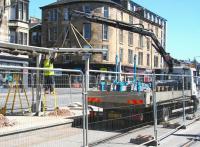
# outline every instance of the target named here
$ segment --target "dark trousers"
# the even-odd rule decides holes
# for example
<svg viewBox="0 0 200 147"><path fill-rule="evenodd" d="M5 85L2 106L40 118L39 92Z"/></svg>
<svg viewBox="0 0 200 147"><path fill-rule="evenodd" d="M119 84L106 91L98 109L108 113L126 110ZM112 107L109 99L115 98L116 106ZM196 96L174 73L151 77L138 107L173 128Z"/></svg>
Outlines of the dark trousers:
<svg viewBox="0 0 200 147"><path fill-rule="evenodd" d="M53 92L54 90L55 84L55 80L53 75L49 76L45 76L44 79L45 77L45 86L44 84L45 91L48 91L50 88L50 92Z"/></svg>

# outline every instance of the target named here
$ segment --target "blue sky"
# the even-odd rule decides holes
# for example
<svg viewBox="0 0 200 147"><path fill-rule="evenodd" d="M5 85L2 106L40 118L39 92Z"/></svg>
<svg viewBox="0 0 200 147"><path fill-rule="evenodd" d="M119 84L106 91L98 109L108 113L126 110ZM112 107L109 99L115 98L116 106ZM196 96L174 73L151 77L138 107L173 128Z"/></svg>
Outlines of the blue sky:
<svg viewBox="0 0 200 147"><path fill-rule="evenodd" d="M141 5L167 19L168 20L167 27L167 52L168 52L174 57L178 59L194 59L195 56L200 56L200 0L146 0L135 0L133 1ZM57 0L30 0L30 16L41 17L41 12L39 8L40 7L56 1ZM198 57L197 60L200 61L200 57Z"/></svg>

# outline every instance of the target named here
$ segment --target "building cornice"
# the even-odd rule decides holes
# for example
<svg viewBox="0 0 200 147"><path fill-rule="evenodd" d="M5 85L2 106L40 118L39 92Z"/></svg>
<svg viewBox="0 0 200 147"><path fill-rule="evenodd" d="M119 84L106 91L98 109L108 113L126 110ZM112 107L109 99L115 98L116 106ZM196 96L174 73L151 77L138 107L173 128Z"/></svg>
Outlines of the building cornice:
<svg viewBox="0 0 200 147"><path fill-rule="evenodd" d="M154 22L149 20L146 18L145 18L139 14L135 12L133 12L125 8L121 5L110 0L83 0L85 1L81 0L62 0L64 1L59 1L42 7L39 8L43 10L45 9L54 8L65 5L70 5L78 3L102 3L110 5L113 7L119 8L118 9L123 11L136 17L137 18L152 24L159 27L163 27L162 26ZM167 21L167 20L158 15L156 16L159 16L163 21Z"/></svg>

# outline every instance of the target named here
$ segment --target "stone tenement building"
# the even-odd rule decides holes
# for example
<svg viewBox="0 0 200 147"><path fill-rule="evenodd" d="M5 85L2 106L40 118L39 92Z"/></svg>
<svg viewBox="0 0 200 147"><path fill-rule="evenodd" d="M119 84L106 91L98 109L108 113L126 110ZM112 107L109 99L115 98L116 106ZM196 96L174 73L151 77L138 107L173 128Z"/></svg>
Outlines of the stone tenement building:
<svg viewBox="0 0 200 147"><path fill-rule="evenodd" d="M29 23L29 12L28 14L29 8L29 0L0 0L0 41L4 42L21 44L26 45L28 45ZM23 58L20 56L12 56L7 54L1 53L0 54L0 65L8 65L17 66L15 65L22 66L28 66L28 64L27 59Z"/></svg>
<svg viewBox="0 0 200 147"><path fill-rule="evenodd" d="M120 60L122 64L122 70L126 72L132 72L133 62L133 56L136 55L137 59L137 67L139 72L148 69L157 68L163 66L163 61L161 57L155 50L151 45L152 41L151 38L135 33L119 29L103 24L94 23L87 20L76 15L70 15L74 9L76 10L91 14L116 20L123 21L131 25L135 24L141 26L137 24L142 24L145 29L152 30L156 35L159 40L165 49L166 35L166 20L158 15L143 7L137 4L130 0L60 0L56 2L42 7L42 46L49 47L79 47L77 42L75 36L69 26L70 21L91 45L95 48L101 48L108 49L108 51L104 52L102 56L93 55L91 61L91 67L96 69L107 68L107 70L114 70L116 61L116 55L118 55ZM77 61L77 58L64 55L60 57L63 64L66 64L66 67L75 66L75 64L80 65ZM87 46L86 42L80 39L82 46ZM76 35L81 38L78 34Z"/></svg>
<svg viewBox="0 0 200 147"><path fill-rule="evenodd" d="M3 41L13 43L22 44L27 45L28 43L29 21L29 16L28 12L29 8L29 1L27 0L1 0L0 3L0 41Z"/></svg>

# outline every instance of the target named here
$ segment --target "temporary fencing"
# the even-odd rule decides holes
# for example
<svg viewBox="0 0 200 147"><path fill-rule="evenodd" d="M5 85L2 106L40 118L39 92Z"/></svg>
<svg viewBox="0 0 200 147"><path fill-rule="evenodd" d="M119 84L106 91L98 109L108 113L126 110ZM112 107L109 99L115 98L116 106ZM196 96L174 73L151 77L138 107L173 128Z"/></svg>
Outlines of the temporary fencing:
<svg viewBox="0 0 200 147"><path fill-rule="evenodd" d="M51 79L47 79L48 77L43 73L50 70L43 68L19 67L1 66L0 73L0 102L1 114L5 114L7 118L13 120L13 115L16 122L10 132L8 127L0 128L0 146L6 146L10 144L14 141L20 142L20 146L30 146L35 145L39 142L43 140L44 142L50 139L60 138L75 138L79 139L78 144L69 141L63 142L59 142L60 145L68 144L71 146L85 146L85 116L86 112L85 105L86 94L84 87L84 76L81 70L63 69L53 69L55 74L51 77L54 82L52 83ZM13 140L3 135L10 134L13 130L19 133L30 129L30 130L34 129L35 131L31 133L25 133L20 136L18 136ZM27 138L30 137L35 138L38 133L44 134L47 136L43 136L42 140L31 140ZM52 125L57 127L50 129L48 129ZM48 128L41 130L36 128L44 128L46 127ZM52 86L53 90L50 90L50 86ZM55 130L55 131L52 135L52 130ZM7 138L7 142L3 141ZM60 131L57 132L56 133L56 129ZM40 115L38 116L32 116L34 115ZM44 89L48 87L48 89Z"/></svg>
<svg viewBox="0 0 200 147"><path fill-rule="evenodd" d="M124 133L129 135L132 143L139 144L150 142L156 145L161 140L168 135L179 128L184 128L190 121L185 119L193 115L198 106L197 107L199 94L193 92L199 92L197 88L198 86L198 78L190 74L182 74L178 75L168 74L144 74L122 73L90 70L90 74L96 79L96 87L92 86L88 94L89 109L90 111L88 129L89 127L88 138L90 145L96 145L103 142L109 141L117 136ZM148 129L135 132L132 130L148 126ZM116 75L121 75L116 77Z"/></svg>
<svg viewBox="0 0 200 147"><path fill-rule="evenodd" d="M48 125L53 122L59 124L61 119L63 125L48 129L38 130L33 133L27 133L23 136L14 137L16 142L23 142L20 146L25 146L34 145L37 141L36 134L45 134L42 139L44 141L58 139L63 140L55 145L66 145L75 147L86 146L93 146L124 135L131 140L126 143L142 144L148 142L155 145L166 136L180 128L184 128L187 124L192 122L194 117L200 114L198 103L200 82L199 77L188 74L175 75L169 74L144 74L122 73L90 70L89 75L89 80L80 70L62 69L54 69L55 74L54 77L55 83L52 83L54 90L44 91L49 84L45 76L44 72L50 69L41 68L19 67L1 67L0 76L0 101L1 113L8 116L13 115L19 116L30 115L31 117L25 117L24 120L29 120L25 123L30 123L34 126L39 124L43 126ZM13 143L12 139L5 136L7 130L4 128L0 132L0 145L5 146ZM43 117L33 117L32 114L39 114ZM26 125L17 126L17 122L16 127L24 128ZM89 90L87 91L87 80L89 83ZM16 117L20 124L22 120ZM27 138L36 138L34 141ZM11 140L6 142L3 140ZM87 108L87 101L89 104ZM48 133L53 131L55 133Z"/></svg>

